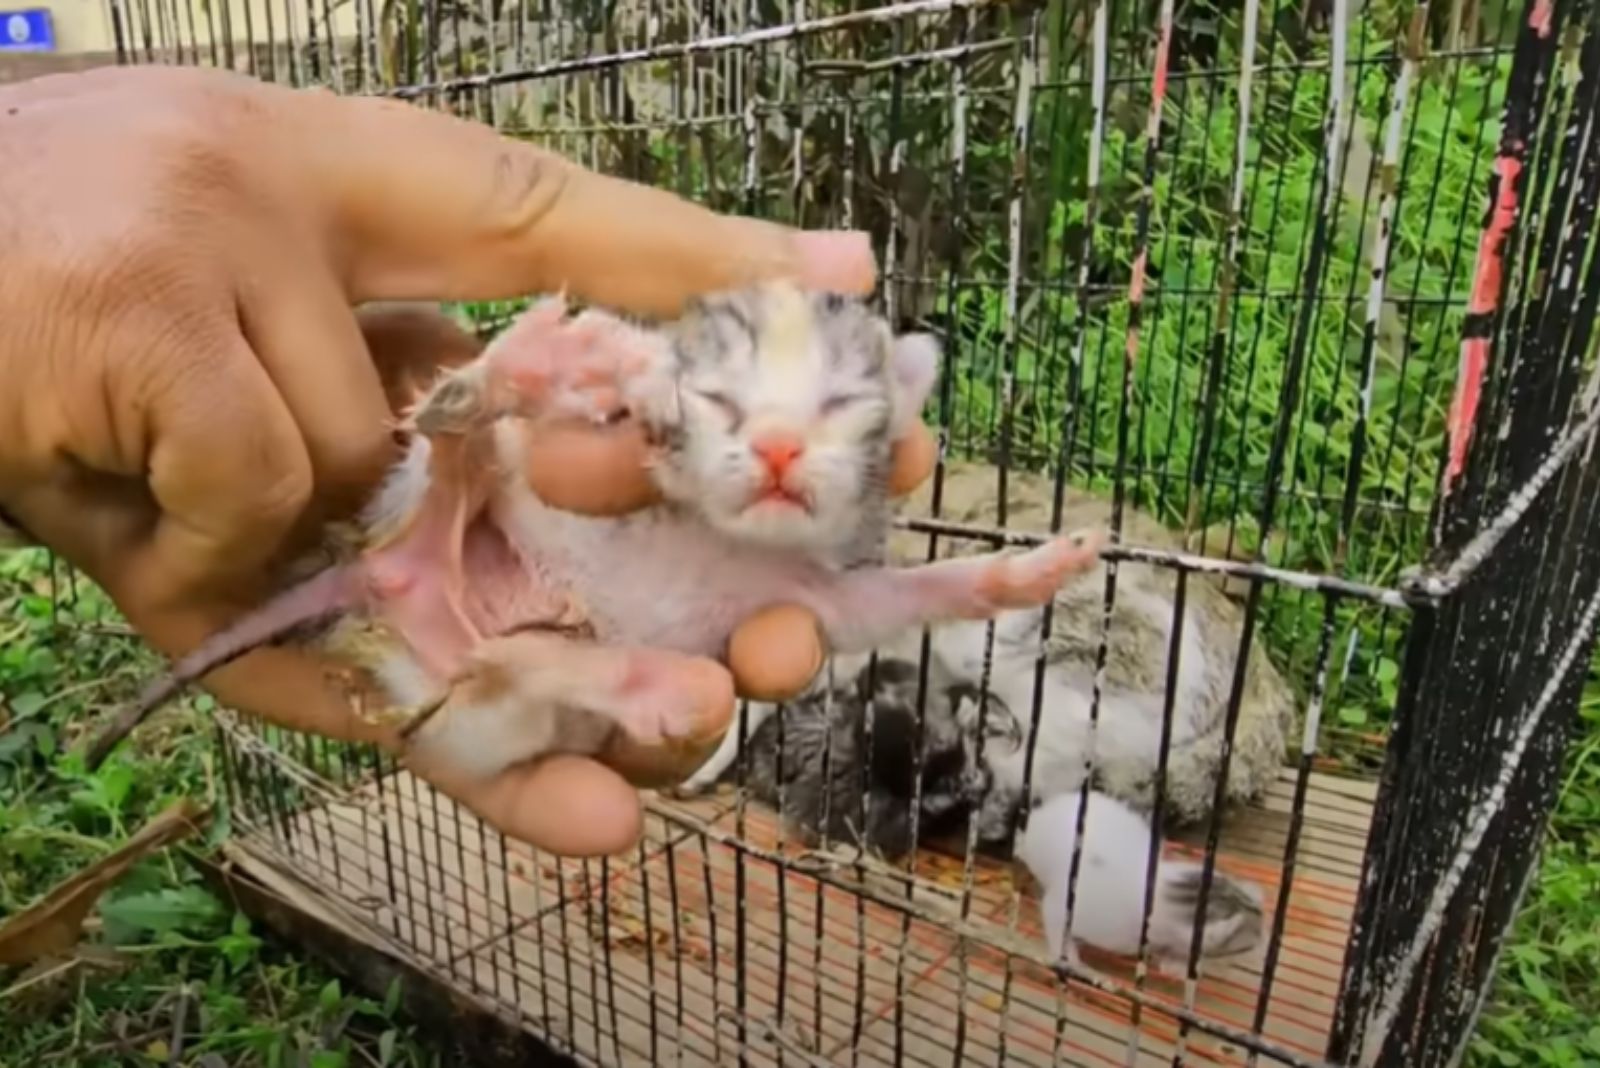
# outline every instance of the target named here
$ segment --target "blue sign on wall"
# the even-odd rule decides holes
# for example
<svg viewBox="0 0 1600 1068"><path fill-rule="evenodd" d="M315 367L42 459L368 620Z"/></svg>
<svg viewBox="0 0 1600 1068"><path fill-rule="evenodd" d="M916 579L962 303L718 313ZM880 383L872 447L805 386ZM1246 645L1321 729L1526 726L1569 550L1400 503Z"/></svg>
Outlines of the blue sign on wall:
<svg viewBox="0 0 1600 1068"><path fill-rule="evenodd" d="M55 51L56 40L50 11L42 8L14 10L0 10L0 52L33 51Z"/></svg>

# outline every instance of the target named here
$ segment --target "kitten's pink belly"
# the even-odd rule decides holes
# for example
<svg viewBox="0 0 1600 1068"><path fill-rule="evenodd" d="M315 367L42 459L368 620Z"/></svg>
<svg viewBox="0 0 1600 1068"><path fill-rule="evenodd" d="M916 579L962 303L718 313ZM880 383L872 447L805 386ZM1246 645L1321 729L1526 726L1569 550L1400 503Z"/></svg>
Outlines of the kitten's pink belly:
<svg viewBox="0 0 1600 1068"><path fill-rule="evenodd" d="M793 584L792 570L766 555L734 545L698 524L655 511L618 520L596 519L558 512L535 502L518 501L503 510L500 521L526 557L538 561L551 584L546 588L535 575L524 581L531 599L573 594L602 642L655 647L695 655L720 656L736 625L759 608L786 599L784 594Z"/></svg>
<svg viewBox="0 0 1600 1068"><path fill-rule="evenodd" d="M483 525L468 531L463 554L464 586L464 608L473 625L484 635L499 635L517 627L535 623L573 622L570 603L562 590L546 581L534 567L526 565L500 537Z"/></svg>
<svg viewBox="0 0 1600 1068"><path fill-rule="evenodd" d="M763 606L779 599L773 589L773 576L732 555L708 552L708 545L663 538L663 543L637 547L641 551L616 553L600 547L574 572L574 587L586 605L600 638L609 642L661 648L694 655L720 656L738 623Z"/></svg>

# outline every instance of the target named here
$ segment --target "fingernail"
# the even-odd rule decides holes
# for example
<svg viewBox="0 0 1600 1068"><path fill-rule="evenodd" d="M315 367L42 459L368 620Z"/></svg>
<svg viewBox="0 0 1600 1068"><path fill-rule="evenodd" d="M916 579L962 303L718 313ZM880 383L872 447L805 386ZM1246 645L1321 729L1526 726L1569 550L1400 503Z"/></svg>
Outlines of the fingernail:
<svg viewBox="0 0 1600 1068"><path fill-rule="evenodd" d="M876 283L877 266L868 233L859 231L808 231L796 235L801 284L810 288L835 292L865 294L871 292Z"/></svg>

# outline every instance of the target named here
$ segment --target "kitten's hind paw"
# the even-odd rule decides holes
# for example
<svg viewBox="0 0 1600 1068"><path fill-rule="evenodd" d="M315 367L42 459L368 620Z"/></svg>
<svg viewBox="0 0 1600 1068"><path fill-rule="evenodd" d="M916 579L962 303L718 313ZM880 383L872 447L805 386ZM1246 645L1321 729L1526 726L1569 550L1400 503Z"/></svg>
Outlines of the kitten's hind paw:
<svg viewBox="0 0 1600 1068"><path fill-rule="evenodd" d="M1182 981L1188 977L1188 958L1186 954L1177 954L1157 953L1150 958L1151 970L1158 975L1170 980ZM1203 972L1205 962L1203 957L1196 962L1197 977Z"/></svg>
<svg viewBox="0 0 1600 1068"><path fill-rule="evenodd" d="M489 639L476 645L444 694L406 727L407 759L426 775L440 775L461 782L485 780L513 765L558 752L597 756L637 786L655 786L681 777L705 739L724 733L735 705L732 678L717 662L658 650L609 647L531 628Z"/></svg>
<svg viewBox="0 0 1600 1068"><path fill-rule="evenodd" d="M1077 531L1057 538L1022 554L997 556L989 565L980 581L980 594L995 608L1007 609L1042 607L1052 601L1056 593L1069 577L1088 570L1097 563L1104 536L1101 531Z"/></svg>
<svg viewBox="0 0 1600 1068"><path fill-rule="evenodd" d="M576 418L605 424L627 414L629 397L649 372L661 365L664 339L619 318L590 308L571 319L564 318L565 305L535 308L521 334L508 334L506 343L490 356L495 362L491 374L507 405L520 415Z"/></svg>
<svg viewBox="0 0 1600 1068"><path fill-rule="evenodd" d="M610 715L633 740L644 745L657 745L667 742L691 742L725 732L736 702L731 676L716 662L652 649L607 650L622 659L622 671L616 687L602 697Z"/></svg>
<svg viewBox="0 0 1600 1068"><path fill-rule="evenodd" d="M663 790L662 792L677 799L691 799L709 794L714 790L718 782L722 768L718 766L714 756L686 779Z"/></svg>
<svg viewBox="0 0 1600 1068"><path fill-rule="evenodd" d="M492 417L486 398L484 365L473 363L444 373L406 416L404 427L427 437L448 434L462 434L489 421Z"/></svg>

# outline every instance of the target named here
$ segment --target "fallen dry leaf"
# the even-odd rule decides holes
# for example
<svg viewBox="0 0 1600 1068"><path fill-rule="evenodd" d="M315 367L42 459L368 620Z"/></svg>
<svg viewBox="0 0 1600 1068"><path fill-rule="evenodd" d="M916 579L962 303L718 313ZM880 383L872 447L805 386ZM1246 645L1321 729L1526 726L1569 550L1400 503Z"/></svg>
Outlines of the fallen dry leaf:
<svg viewBox="0 0 1600 1068"><path fill-rule="evenodd" d="M68 957L48 955L39 958L18 973L10 985L0 990L0 1003L9 1017L16 1019L39 1019L69 1004L75 999L79 973L85 968L103 973L119 971L129 966L130 962L110 947L87 945L79 947Z"/></svg>
<svg viewBox="0 0 1600 1068"><path fill-rule="evenodd" d="M196 831L210 812L185 797L156 816L120 846L55 886L33 905L0 923L0 966L28 965L44 957L67 954L80 941L87 916L106 889L139 860Z"/></svg>
<svg viewBox="0 0 1600 1068"><path fill-rule="evenodd" d="M675 948L675 957L682 959L687 959L699 964L707 964L711 961L709 947L697 941L692 942L679 941Z"/></svg>
<svg viewBox="0 0 1600 1068"><path fill-rule="evenodd" d="M621 922L613 924L607 934L607 941L613 949L665 949L670 946L672 939L670 932L656 927L647 927L642 920L630 917Z"/></svg>

